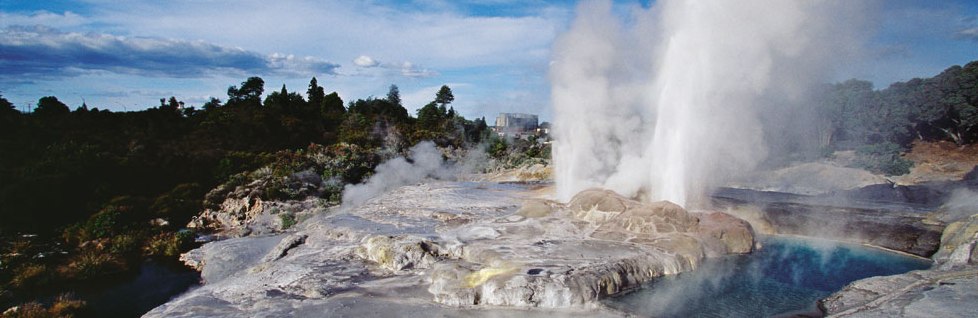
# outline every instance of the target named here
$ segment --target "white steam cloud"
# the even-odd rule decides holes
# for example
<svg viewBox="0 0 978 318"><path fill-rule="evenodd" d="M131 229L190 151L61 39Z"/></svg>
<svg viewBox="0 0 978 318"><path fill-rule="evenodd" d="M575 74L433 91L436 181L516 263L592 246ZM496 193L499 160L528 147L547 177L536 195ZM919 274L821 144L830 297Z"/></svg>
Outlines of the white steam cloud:
<svg viewBox="0 0 978 318"><path fill-rule="evenodd" d="M456 170L452 167L446 165L442 156L442 152L438 150L433 142L427 141L416 145L409 150L410 161L402 156L387 161L377 166L374 174L364 183L346 186L342 193L342 207L351 207L360 205L372 198L387 191L401 186L419 182L428 178L441 179L448 179L454 177Z"/></svg>
<svg viewBox="0 0 978 318"><path fill-rule="evenodd" d="M855 57L870 20L866 1L793 1L771 0L730 1L692 1L664 0L649 9L637 9L626 23L616 16L609 1L582 2L570 30L555 41L551 77L556 141L554 151L558 199L565 200L588 187L604 187L626 195L644 197L651 200L668 200L682 205L699 198L707 187L750 170L766 157L765 123L759 115L790 103L802 103L810 86L830 80L834 68Z"/></svg>

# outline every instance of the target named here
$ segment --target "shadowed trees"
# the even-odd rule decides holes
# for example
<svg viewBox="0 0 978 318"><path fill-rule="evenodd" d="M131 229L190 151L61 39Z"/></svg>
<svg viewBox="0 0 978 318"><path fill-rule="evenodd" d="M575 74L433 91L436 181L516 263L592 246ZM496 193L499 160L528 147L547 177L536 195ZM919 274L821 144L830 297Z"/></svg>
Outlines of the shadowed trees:
<svg viewBox="0 0 978 318"><path fill-rule="evenodd" d="M869 168L890 174L901 174L909 171L910 163L899 157L900 152L907 150L914 140L929 141L947 140L962 145L978 142L978 60L963 66L952 66L934 77L894 83L882 90L874 90L871 82L856 80L851 80L827 86L822 92L817 103L819 119L830 124L820 129L828 146L836 150L854 149L865 157L864 161Z"/></svg>

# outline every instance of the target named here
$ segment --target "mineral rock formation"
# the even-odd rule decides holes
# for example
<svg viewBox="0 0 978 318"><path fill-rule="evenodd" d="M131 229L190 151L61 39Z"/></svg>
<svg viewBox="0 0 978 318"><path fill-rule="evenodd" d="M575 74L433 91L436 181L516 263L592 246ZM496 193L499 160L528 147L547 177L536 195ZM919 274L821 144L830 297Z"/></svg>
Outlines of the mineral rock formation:
<svg viewBox="0 0 978 318"><path fill-rule="evenodd" d="M493 314L476 309L486 305L505 315L508 307L533 307L533 311L519 311L520 316L569 315L602 316L619 315L597 303L600 298L626 291L653 278L694 269L704 257L752 251L753 235L749 223L718 212L689 212L669 202L641 203L601 189L582 192L567 205L528 196L533 193L521 185L445 182L400 187L361 206L330 214L319 214L297 226L299 233L240 238L209 243L185 255L185 260L201 268L206 284L151 311L147 316L286 316L352 314L391 316L469 315L478 316Z"/></svg>
<svg viewBox="0 0 978 318"><path fill-rule="evenodd" d="M978 213L966 219L949 224L945 229L941 239L941 247L932 258L939 264L941 269L949 269L962 266L971 265L978 265L978 248L975 247L978 242Z"/></svg>

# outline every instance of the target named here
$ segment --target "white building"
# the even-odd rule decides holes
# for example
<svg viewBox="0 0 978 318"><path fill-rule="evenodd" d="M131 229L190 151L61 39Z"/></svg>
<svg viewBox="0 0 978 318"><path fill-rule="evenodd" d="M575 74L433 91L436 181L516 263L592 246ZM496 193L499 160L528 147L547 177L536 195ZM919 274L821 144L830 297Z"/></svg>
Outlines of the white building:
<svg viewBox="0 0 978 318"><path fill-rule="evenodd" d="M533 134L538 127L538 116L533 114L517 113L500 113L496 120L495 131L501 135L515 134L513 135Z"/></svg>

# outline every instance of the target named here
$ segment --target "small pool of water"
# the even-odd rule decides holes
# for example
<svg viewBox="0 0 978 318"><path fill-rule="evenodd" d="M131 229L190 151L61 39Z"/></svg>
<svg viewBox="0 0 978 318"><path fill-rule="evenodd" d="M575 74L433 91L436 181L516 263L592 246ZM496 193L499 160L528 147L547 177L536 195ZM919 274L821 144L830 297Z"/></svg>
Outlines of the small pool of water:
<svg viewBox="0 0 978 318"><path fill-rule="evenodd" d="M727 257L708 260L693 272L658 279L639 290L623 296L606 300L607 305L642 316L663 317L764 317L795 314L818 313L816 301L829 295L853 281L874 276L891 275L930 267L931 261L858 245L812 239L775 236L758 238L763 247L749 255Z"/></svg>
<svg viewBox="0 0 978 318"><path fill-rule="evenodd" d="M199 285L200 277L199 273L174 262L146 261L141 266L138 273L132 278L116 282L107 282L100 286L90 286L90 290L80 292L80 296L88 300L88 306L94 317L138 317L194 286Z"/></svg>

